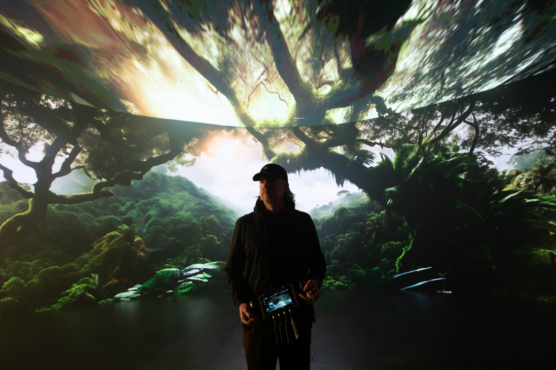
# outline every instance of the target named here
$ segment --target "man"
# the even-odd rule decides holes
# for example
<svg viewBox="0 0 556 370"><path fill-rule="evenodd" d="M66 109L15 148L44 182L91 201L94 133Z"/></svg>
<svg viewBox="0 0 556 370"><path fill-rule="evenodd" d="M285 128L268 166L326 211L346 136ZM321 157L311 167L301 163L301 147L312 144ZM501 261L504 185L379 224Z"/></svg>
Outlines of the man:
<svg viewBox="0 0 556 370"><path fill-rule="evenodd" d="M242 217L236 223L232 239L229 258L225 268L227 283L235 305L239 308L240 319L243 325L243 341L248 370L275 370L278 357L281 370L310 369L311 324L315 322L313 303L319 299L319 289L326 270L326 263L322 253L313 221L308 214L295 210L294 197L289 188L287 172L281 166L274 164L267 164L252 179L260 182L260 194L253 212ZM291 283L299 285L300 306L292 314L300 333L300 338L277 346L274 331L274 322L270 319L262 320L258 297L265 293Z"/></svg>

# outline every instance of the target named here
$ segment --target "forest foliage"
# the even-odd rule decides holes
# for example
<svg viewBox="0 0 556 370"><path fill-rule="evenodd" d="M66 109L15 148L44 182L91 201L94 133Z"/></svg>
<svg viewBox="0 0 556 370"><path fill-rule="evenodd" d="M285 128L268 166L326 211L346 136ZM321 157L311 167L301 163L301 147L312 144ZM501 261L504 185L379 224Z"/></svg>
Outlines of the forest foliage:
<svg viewBox="0 0 556 370"><path fill-rule="evenodd" d="M485 165L481 166L467 155L447 152L428 157L417 157L411 165L411 158L416 154L410 149L398 151L394 161L385 156L376 166L384 172L393 172L388 178L397 178L396 182L385 187L386 209L373 200L356 207L338 207L333 216L314 220L328 265L327 276L323 285L325 289L352 289L356 287L389 287L396 274L414 269L432 266L436 277L446 277L450 287L458 292L467 291L549 301L556 300L554 231L556 224L554 201L556 170L554 164L537 163L530 168L499 172Z"/></svg>
<svg viewBox="0 0 556 370"><path fill-rule="evenodd" d="M0 260L0 314L10 312L56 308L69 305L91 304L110 298L136 284L148 281L157 271L170 268L181 269L200 261L226 261L228 254L230 237L237 215L187 179L151 172L143 180L126 187L116 186L114 190L115 196L77 205L56 205L51 207L42 225L42 231L7 249ZM27 208L27 202L5 182L0 182L0 222ZM219 275L220 285L215 285L214 289L225 289L223 278Z"/></svg>
<svg viewBox="0 0 556 370"><path fill-rule="evenodd" d="M115 196L77 205L55 205L51 207L38 233L7 249L0 260L0 315L29 311L40 311L106 302L136 285L142 285L129 297L161 295L175 289L177 295L192 292L199 288L226 291L223 273L218 270L200 275L194 280L178 284L170 278L177 269L185 271L192 264L213 261L221 266L227 260L230 238L237 215L187 179L150 172L144 179L126 187L114 187ZM545 199L556 193L556 166L539 162L528 168L499 172L486 168L474 168L456 155L446 153L431 158L428 173L436 165L454 185L450 188L446 179L440 179L447 192L466 187L463 193L452 192L461 202L438 212L431 200L431 190L438 199L444 199L430 179L427 192L420 194L420 202L402 205L402 211L397 212L359 194L341 194L344 198L314 210L328 215L314 219L328 271L321 289L387 288L401 269L403 258L420 237L410 228L411 210L426 218L425 203L436 213L453 220L453 228L437 224L442 238L449 238L467 248L457 261L466 266L469 283L482 282L491 293L550 301L556 298L550 253L554 253L554 240L546 225L556 225L556 212L549 208L539 212L532 208L522 208L529 202ZM28 203L4 182L0 182L0 221L26 209ZM385 157L376 166L385 170L409 169L410 151L401 151L393 161ZM386 195L395 202L406 201L403 193L418 194L419 186L404 186L402 175L397 187L390 187ZM482 189L484 202L471 204L471 198L478 198L473 186L486 184L501 190L489 193ZM457 283L458 276L437 270L452 280ZM442 258L453 262L446 253L435 250ZM475 215L470 204L482 212L482 218ZM476 181L467 184L461 173ZM490 204L489 209L479 209L480 204ZM518 205L517 213L511 207Z"/></svg>

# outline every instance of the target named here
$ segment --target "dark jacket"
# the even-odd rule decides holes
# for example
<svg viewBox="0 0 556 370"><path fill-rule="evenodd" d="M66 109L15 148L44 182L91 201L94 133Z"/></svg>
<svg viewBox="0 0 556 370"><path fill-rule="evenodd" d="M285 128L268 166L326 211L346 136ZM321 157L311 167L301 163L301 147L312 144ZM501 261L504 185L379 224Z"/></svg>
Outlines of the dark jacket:
<svg viewBox="0 0 556 370"><path fill-rule="evenodd" d="M321 251L315 226L310 216L303 212L295 210L293 205L287 206L275 215L265 212L263 202L257 201L254 211L240 218L236 223L232 238L229 258L225 268L227 284L235 305L239 307L242 303L252 302L256 312L261 313L258 301L259 296L269 291L290 283L299 287L299 281L314 280L318 282L319 287L324 278L326 270L325 258ZM306 304L299 298L301 306L297 311L297 318L301 320L308 320L315 322L313 305Z"/></svg>

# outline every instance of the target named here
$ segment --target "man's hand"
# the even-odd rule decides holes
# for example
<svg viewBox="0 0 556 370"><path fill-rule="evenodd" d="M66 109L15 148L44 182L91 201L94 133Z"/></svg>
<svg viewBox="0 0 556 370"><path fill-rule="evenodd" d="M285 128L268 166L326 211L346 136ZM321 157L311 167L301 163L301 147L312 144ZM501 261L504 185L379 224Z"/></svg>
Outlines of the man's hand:
<svg viewBox="0 0 556 370"><path fill-rule="evenodd" d="M299 294L299 295L306 303L311 304L318 300L320 296L319 292L318 285L315 280L309 280L308 282L304 281L300 281L299 283L301 290L302 288L303 293Z"/></svg>
<svg viewBox="0 0 556 370"><path fill-rule="evenodd" d="M249 304L245 303L242 303L239 308L240 318L240 319L243 324L251 326L255 326L261 319L259 315L255 312L254 313L252 308Z"/></svg>

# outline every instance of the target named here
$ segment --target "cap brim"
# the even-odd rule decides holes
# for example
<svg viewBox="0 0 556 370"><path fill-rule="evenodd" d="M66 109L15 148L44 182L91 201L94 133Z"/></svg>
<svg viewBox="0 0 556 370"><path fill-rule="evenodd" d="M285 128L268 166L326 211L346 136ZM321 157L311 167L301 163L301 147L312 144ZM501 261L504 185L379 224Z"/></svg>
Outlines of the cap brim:
<svg viewBox="0 0 556 370"><path fill-rule="evenodd" d="M279 177L274 175L263 173L258 173L253 176L253 181L259 181L261 177L279 178Z"/></svg>

